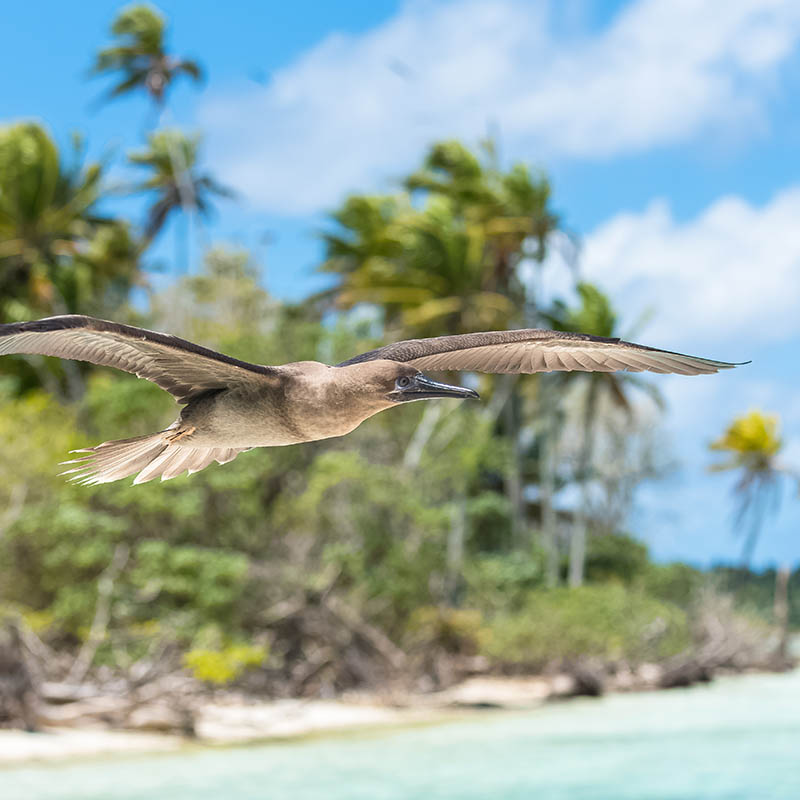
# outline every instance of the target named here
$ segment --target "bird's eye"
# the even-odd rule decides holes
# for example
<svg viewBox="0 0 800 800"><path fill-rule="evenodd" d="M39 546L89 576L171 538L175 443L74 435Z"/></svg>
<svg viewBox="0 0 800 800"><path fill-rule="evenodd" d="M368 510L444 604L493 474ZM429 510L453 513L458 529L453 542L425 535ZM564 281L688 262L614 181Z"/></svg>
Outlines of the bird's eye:
<svg viewBox="0 0 800 800"><path fill-rule="evenodd" d="M398 378L396 382L397 387L403 389L408 388L411 384L411 378L407 376L403 376Z"/></svg>

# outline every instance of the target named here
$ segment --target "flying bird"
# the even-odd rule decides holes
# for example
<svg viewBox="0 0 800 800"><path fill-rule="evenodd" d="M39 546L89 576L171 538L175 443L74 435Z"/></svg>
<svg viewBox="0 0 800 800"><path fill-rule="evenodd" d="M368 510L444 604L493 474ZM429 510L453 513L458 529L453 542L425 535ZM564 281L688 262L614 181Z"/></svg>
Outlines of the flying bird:
<svg viewBox="0 0 800 800"><path fill-rule="evenodd" d="M242 361L171 335L81 315L64 315L28 322L0 324L0 354L38 354L82 361L126 371L159 385L183 405L177 420L161 432L109 442L75 452L81 456L67 463L72 480L91 485L115 481L136 474L134 484L196 472L215 462L224 465L251 448L294 444L345 435L375 414L404 402L437 398L479 398L475 390L434 381L421 371L471 371L489 373L531 373L553 371L644 371L690 375L713 373L739 365L687 355L610 338L538 329L482 332L396 342L354 357L333 367L312 360L267 367Z"/></svg>

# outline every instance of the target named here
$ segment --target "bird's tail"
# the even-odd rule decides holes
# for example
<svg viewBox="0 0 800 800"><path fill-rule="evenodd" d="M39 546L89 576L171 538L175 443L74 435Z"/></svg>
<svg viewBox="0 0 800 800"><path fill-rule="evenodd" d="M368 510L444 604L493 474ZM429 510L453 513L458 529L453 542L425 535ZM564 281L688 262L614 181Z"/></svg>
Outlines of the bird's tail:
<svg viewBox="0 0 800 800"><path fill-rule="evenodd" d="M223 464L232 460L243 450L230 448L199 448L184 446L174 441L175 430L169 428L156 433L127 439L106 442L94 447L71 452L85 455L62 463L71 467L61 474L70 475L70 480L86 485L93 485L111 482L139 473L132 483L140 484L160 476L163 481L176 477L187 470L191 473L199 471L214 461Z"/></svg>

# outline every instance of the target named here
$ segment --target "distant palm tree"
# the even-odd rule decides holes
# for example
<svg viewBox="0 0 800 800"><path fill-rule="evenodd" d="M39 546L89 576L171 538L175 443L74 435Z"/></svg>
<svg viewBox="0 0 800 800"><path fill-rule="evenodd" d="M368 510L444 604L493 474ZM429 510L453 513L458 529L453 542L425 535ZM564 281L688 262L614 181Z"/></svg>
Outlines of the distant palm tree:
<svg viewBox="0 0 800 800"><path fill-rule="evenodd" d="M98 52L92 71L93 75L117 75L117 81L103 98L109 100L137 91L144 91L152 101L157 114L154 124L159 125L166 117L165 103L167 91L176 78L184 74L197 82L202 79L202 69L196 61L176 57L167 52L165 41L166 20L157 8L142 3L125 7L113 21L111 31L117 39L117 43ZM147 190L156 189L161 195L150 209L144 237L145 247L151 243L173 211L179 206L184 210L187 228L183 258L178 254L178 262L188 266L190 215L194 210L205 216L209 210L205 194L224 193L207 175L197 179L190 173L195 161L197 141L172 130L149 137L150 151L131 155L132 163L152 166L160 175L153 175L153 181L142 185Z"/></svg>
<svg viewBox="0 0 800 800"><path fill-rule="evenodd" d="M582 443L579 450L576 467L576 477L581 489L581 504L575 515L575 524L570 538L569 583L573 587L583 583L587 536L589 523L592 466L597 438L597 425L601 403L605 402L629 415L634 414L628 391L634 389L644 392L660 407L664 401L654 385L633 374L622 372L566 373L561 379L580 382L584 388L582 415ZM573 309L562 301L556 301L544 317L556 329L609 337L618 336L616 315L612 308L608 297L595 286L586 282L576 285L581 304Z"/></svg>
<svg viewBox="0 0 800 800"><path fill-rule="evenodd" d="M721 437L708 446L712 451L727 453L730 458L712 465L709 469L714 472L739 471L739 478L734 487L737 508L733 524L744 533L742 563L748 566L766 517L778 511L782 478L791 474L791 470L778 459L784 444L779 434L780 423L777 415L766 415L756 409L734 419Z"/></svg>
<svg viewBox="0 0 800 800"><path fill-rule="evenodd" d="M213 213L212 198L233 198L233 192L219 183L207 173L199 172L197 162L199 137L186 135L176 130L164 130L149 135L147 149L130 153L128 157L132 165L150 170L149 176L131 189L135 192L146 192L155 197L148 211L144 231L145 242L149 244L157 237L171 215L182 209L186 215L196 213L205 218Z"/></svg>
<svg viewBox="0 0 800 800"><path fill-rule="evenodd" d="M174 57L167 52L165 42L165 19L157 9L148 5L139 4L125 7L112 22L111 32L119 42L98 52L95 63L91 71L95 75L115 74L118 79L104 97L109 100L143 89L159 109L163 106L167 90L177 77L184 75L196 81L202 80L202 69L195 60Z"/></svg>

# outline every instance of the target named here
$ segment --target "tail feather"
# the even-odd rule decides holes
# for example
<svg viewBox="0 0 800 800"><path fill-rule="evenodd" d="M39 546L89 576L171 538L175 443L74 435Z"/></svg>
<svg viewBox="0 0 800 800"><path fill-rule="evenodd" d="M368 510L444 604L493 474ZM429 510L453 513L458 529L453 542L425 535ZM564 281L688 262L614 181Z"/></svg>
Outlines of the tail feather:
<svg viewBox="0 0 800 800"><path fill-rule="evenodd" d="M189 474L193 474L203 469L207 466L214 460L211 456L209 450L201 449L194 449L192 454L186 465Z"/></svg>
<svg viewBox="0 0 800 800"><path fill-rule="evenodd" d="M171 448L169 452L169 458L164 460L161 470L161 480L167 480L176 477L186 471L188 463L193 459L195 449L186 447L184 448ZM177 450L173 454L172 450Z"/></svg>
<svg viewBox="0 0 800 800"><path fill-rule="evenodd" d="M191 473L199 471L215 461L222 464L232 460L243 450L232 448L199 448L184 446L171 440L171 429L156 433L122 440L105 442L95 447L71 452L83 455L62 464L75 465L60 474L69 476L70 480L86 485L93 485L115 481L138 473L133 484L143 483L160 476L162 480L172 479L187 470Z"/></svg>
<svg viewBox="0 0 800 800"><path fill-rule="evenodd" d="M165 448L159 453L142 469L134 480L134 485L147 482L158 476L163 475L164 470L168 467L170 462L178 453L180 448L174 445Z"/></svg>
<svg viewBox="0 0 800 800"><path fill-rule="evenodd" d="M85 453L80 457L64 463L64 465L75 464L78 465L61 473L70 476L70 480L86 485L91 485L110 482L132 475L145 467L168 447L168 442L163 439L163 432L121 440L105 442L95 447L74 451L74 453Z"/></svg>

